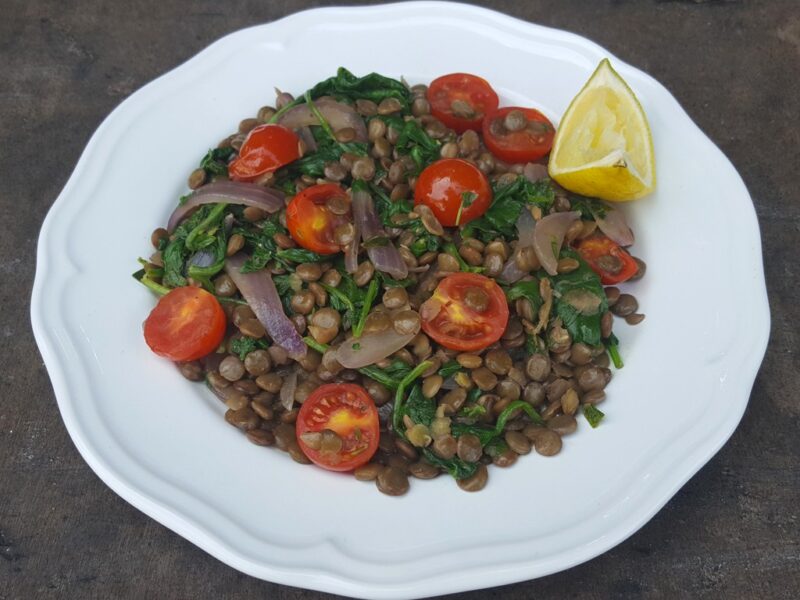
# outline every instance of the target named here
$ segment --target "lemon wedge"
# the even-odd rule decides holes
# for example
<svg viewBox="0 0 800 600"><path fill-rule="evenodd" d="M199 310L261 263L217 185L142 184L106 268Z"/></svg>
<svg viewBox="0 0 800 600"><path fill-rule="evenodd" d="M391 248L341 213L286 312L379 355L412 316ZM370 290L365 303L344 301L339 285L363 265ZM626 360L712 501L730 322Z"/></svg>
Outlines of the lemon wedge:
<svg viewBox="0 0 800 600"><path fill-rule="evenodd" d="M640 198L655 190L656 179L653 143L646 115L633 91L612 67L608 59L604 59L582 89L569 105L555 136L548 166L550 177L570 191L611 201L627 201Z"/></svg>

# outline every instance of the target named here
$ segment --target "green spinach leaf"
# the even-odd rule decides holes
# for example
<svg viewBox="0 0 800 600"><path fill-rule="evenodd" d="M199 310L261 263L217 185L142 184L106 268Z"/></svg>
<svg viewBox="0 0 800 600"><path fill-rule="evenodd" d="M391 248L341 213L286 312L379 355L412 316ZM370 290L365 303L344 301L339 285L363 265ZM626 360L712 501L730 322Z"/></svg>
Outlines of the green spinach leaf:
<svg viewBox="0 0 800 600"><path fill-rule="evenodd" d="M258 339L246 336L245 336L231 340L229 349L231 353L237 354L242 361L244 361L247 355L251 352L258 349L266 349L268 346L264 339Z"/></svg>
<svg viewBox="0 0 800 600"><path fill-rule="evenodd" d="M574 342L581 342L593 346L601 343L601 334L600 323L602 315L608 308L607 299L599 277L577 253L565 247L560 255L578 260L579 266L576 270L553 277L554 300L555 312L561 319L564 326L571 335Z"/></svg>
<svg viewBox="0 0 800 600"><path fill-rule="evenodd" d="M236 151L233 147L229 147L210 149L201 161L199 166L203 169L210 175L227 175L228 171L228 162L230 158Z"/></svg>
<svg viewBox="0 0 800 600"><path fill-rule="evenodd" d="M514 182L504 185L493 183L493 201L489 208L483 216L468 223L463 230L463 237L477 237L486 242L499 237L509 240L517 239L516 223L524 206L534 205L546 210L554 203L555 194L551 181L546 179L535 182L531 182L521 174Z"/></svg>
<svg viewBox="0 0 800 600"><path fill-rule="evenodd" d="M601 218L605 217L609 209L603 202L597 199L574 194L569 195L571 210L577 211L581 213L581 218L585 220L595 220L595 215Z"/></svg>
<svg viewBox="0 0 800 600"><path fill-rule="evenodd" d="M441 143L428 135L419 123L413 120L402 122L402 126L396 120L388 123L399 130L399 134L395 147L398 154L410 156L416 165L417 174L430 164L440 158Z"/></svg>
<svg viewBox="0 0 800 600"><path fill-rule="evenodd" d="M179 287L187 285L186 261L194 250L216 243L216 229L224 216L221 211L220 206L224 208L224 204L209 205L202 206L178 226L173 233L172 239L162 251L162 259L164 266L163 285L169 287ZM193 248L187 247L187 240L191 235L193 239Z"/></svg>
<svg viewBox="0 0 800 600"><path fill-rule="evenodd" d="M589 423L592 428L596 428L600 423L603 418L604 418L605 414L593 405L589 404L590 405L584 405L583 409L583 413L586 419Z"/></svg>
<svg viewBox="0 0 800 600"><path fill-rule="evenodd" d="M474 475L478 468L478 463L469 463L462 460L456 456L450 459L445 459L441 458L428 448L423 448L422 452L427 462L443 470L451 475L454 479L459 480L467 478Z"/></svg>
<svg viewBox="0 0 800 600"><path fill-rule="evenodd" d="M308 92L313 100L322 96L332 96L338 99L345 99L353 102L358 99L367 99L377 103L388 98L394 98L399 101L404 111L408 111L410 104L411 94L409 89L400 81L373 72L362 77L357 77L344 67L340 67L335 75L315 85Z"/></svg>
<svg viewBox="0 0 800 600"><path fill-rule="evenodd" d="M436 401L431 398L426 398L422 393L421 385L417 384L412 390L405 404L405 412L411 419L415 423L430 426L435 416L436 408Z"/></svg>
<svg viewBox="0 0 800 600"><path fill-rule="evenodd" d="M361 373L382 384L393 391L397 389L402 379L411 372L411 367L406 363L398 359L394 359L389 366L383 369L374 365L365 366L357 370Z"/></svg>
<svg viewBox="0 0 800 600"><path fill-rule="evenodd" d="M619 341L615 334L611 333L609 337L604 340L604 344L613 363L616 369L621 369L624 365L622 358L619 352Z"/></svg>
<svg viewBox="0 0 800 600"><path fill-rule="evenodd" d="M327 135L322 127L312 126L311 130L317 144L317 150L308 153L288 166L284 175L290 179L303 175L318 178L324 177L325 165L330 162L338 162L343 154L349 153L364 157L367 153L367 144L358 142L350 142L344 143L338 142ZM281 185L285 185L285 180L281 179Z"/></svg>
<svg viewBox="0 0 800 600"><path fill-rule="evenodd" d="M455 360L451 360L446 363L439 369L438 374L445 379L457 373L461 369L461 365Z"/></svg>
<svg viewBox="0 0 800 600"><path fill-rule="evenodd" d="M530 302L532 310L534 314L538 311L543 301L540 293L538 280L534 279L526 281L520 281L514 284L506 290L506 295L509 302L512 302L522 298L526 299Z"/></svg>

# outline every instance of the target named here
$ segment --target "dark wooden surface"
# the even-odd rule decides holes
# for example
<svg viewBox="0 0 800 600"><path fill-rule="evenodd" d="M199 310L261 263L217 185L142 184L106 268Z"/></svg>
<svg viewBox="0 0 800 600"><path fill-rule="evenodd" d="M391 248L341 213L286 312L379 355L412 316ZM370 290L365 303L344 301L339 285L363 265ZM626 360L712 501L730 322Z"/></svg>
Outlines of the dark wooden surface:
<svg viewBox="0 0 800 600"><path fill-rule="evenodd" d="M80 459L62 424L46 372L31 335L28 313L39 226L95 128L123 98L226 33L326 2L190 1L4 0L0 3L0 216L0 340L0 598L234 598L317 599L331 596L261 582L227 567L148 518L112 493ZM459 599L500 598L797 598L800 594L800 393L798 280L800 129L800 4L796 1L707 1L543 0L517 2L499 0L485 4L528 20L567 29L589 37L663 82L738 168L752 194L761 224L772 315L772 338L745 417L729 443L639 532L607 554L563 573L512 586L458 595ZM656 418L669 418L668 408Z"/></svg>

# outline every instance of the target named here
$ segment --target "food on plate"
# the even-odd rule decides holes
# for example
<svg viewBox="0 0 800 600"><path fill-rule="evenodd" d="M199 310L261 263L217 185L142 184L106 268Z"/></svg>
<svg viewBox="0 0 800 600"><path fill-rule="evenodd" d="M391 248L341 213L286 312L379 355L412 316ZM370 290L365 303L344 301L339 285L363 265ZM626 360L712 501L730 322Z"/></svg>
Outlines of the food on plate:
<svg viewBox="0 0 800 600"><path fill-rule="evenodd" d="M550 176L563 187L576 193L612 201L627 201L641 198L654 190L656 185L655 152L647 118L638 98L605 58L584 87L567 108L555 136L548 166Z"/></svg>
<svg viewBox="0 0 800 600"><path fill-rule="evenodd" d="M191 190L150 238L155 251L134 276L161 298L144 324L145 340L155 353L175 362L186 379L204 382L226 405L225 420L245 433L253 444L278 447L299 463L351 473L391 496L407 492L410 478L429 479L448 473L467 492L485 487L491 464L509 468L522 455L552 456L560 452L563 438L576 430L580 414L594 428L604 415L597 407L613 374L609 366L623 367L612 323L615 315L633 325L643 320L635 297L613 286L642 277L645 264L628 252L635 239L621 211L598 200L570 192L548 177L545 164L556 129L535 107L503 107L488 81L462 72L413 86L373 72L360 78L344 69L295 98L284 92L206 154L188 178Z"/></svg>

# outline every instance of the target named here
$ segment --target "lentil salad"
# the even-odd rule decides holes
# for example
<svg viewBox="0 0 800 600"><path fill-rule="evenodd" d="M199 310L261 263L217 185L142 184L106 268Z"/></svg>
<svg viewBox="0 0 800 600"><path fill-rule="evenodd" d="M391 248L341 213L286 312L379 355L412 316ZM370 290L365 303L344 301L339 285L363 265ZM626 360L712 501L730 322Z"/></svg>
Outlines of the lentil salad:
<svg viewBox="0 0 800 600"><path fill-rule="evenodd" d="M145 323L145 339L155 353L175 361L185 378L204 382L228 406L224 418L257 445L278 447L298 462L351 473L359 480L374 480L380 492L397 496L409 490L409 476L426 480L447 472L463 490L476 491L487 485L489 463L506 468L531 451L550 457L561 451L563 437L577 430L579 411L594 428L604 416L599 409L614 366L623 366L612 329L614 314L635 325L643 319L635 298L614 285L643 277L646 265L625 250L634 240L621 212L597 200L569 193L548 178L544 163L556 129L535 108L499 107L499 97L485 80L470 74L450 74L416 87L375 73L359 78L342 69L297 98L278 91L275 107L265 106L206 154L189 177L190 194L184 196L165 227L152 232L154 253L134 276L162 297Z"/></svg>

